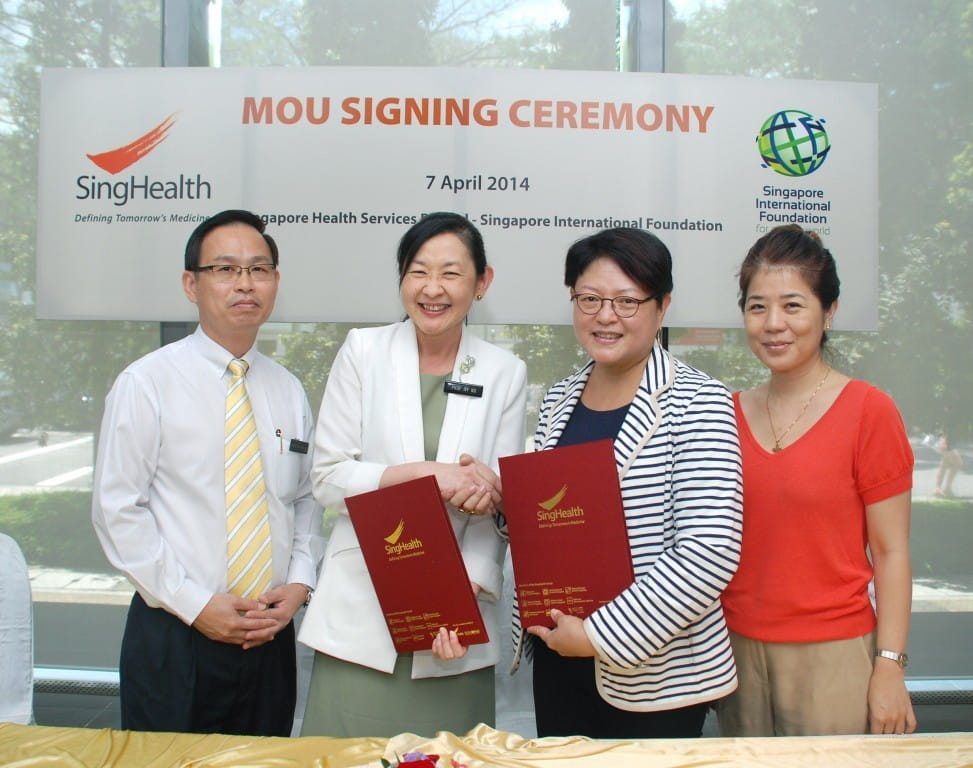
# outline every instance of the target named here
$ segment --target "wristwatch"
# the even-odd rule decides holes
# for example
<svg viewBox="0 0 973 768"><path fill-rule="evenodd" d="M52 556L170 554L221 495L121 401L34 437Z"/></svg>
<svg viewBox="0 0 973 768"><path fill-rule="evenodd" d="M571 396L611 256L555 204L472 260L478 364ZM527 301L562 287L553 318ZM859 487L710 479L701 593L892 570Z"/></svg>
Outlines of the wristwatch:
<svg viewBox="0 0 973 768"><path fill-rule="evenodd" d="M894 661L903 669L907 668L908 660L908 655L905 653L899 653L889 650L881 649L876 651L876 657L882 657Z"/></svg>
<svg viewBox="0 0 973 768"><path fill-rule="evenodd" d="M308 606L311 600L314 590L312 587L306 584L302 584L305 588L307 590L307 594L305 600L303 604L304 606Z"/></svg>

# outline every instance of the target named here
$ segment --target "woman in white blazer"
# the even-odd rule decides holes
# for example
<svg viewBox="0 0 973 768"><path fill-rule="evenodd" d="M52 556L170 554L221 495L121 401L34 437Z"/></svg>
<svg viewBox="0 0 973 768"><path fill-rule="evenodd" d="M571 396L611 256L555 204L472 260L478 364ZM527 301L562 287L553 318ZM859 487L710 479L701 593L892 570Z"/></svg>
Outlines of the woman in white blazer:
<svg viewBox="0 0 973 768"><path fill-rule="evenodd" d="M499 657L497 607L501 591L504 544L492 519L501 501L497 458L524 451L526 366L517 357L468 333L463 324L473 301L482 299L492 280L480 234L466 218L449 212L425 216L404 235L398 247L399 294L408 318L394 325L350 331L331 369L318 420L312 478L314 495L323 506L338 512L318 581L298 638L316 651L302 734L346 737L391 736L404 731L432 736L438 729L464 733L481 722L492 724L495 718L493 668ZM399 655L394 648L343 499L428 474L437 478L491 641L464 649L454 634L442 630L428 651ZM482 386L482 396L445 392L447 380Z"/></svg>
<svg viewBox="0 0 973 768"><path fill-rule="evenodd" d="M738 565L741 543L741 460L731 397L723 384L670 356L657 339L672 292L671 256L659 238L637 229L619 228L600 232L572 244L565 261L565 280L574 303L574 331L592 362L552 387L541 406L535 443L537 451L599 439L613 439L635 582L584 620L552 609L555 628L528 627L526 639L514 614L515 668L526 640L533 645L533 689L538 736L582 735L599 738L699 737L709 705L736 688L735 668L719 598Z"/></svg>

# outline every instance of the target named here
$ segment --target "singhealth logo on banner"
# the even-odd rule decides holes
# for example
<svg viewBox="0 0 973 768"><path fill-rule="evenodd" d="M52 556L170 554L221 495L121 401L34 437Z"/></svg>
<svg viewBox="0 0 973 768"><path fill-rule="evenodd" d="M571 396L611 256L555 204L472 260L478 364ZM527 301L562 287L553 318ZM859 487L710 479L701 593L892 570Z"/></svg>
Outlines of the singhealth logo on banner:
<svg viewBox="0 0 973 768"><path fill-rule="evenodd" d="M174 114L170 114L165 120L145 134L127 145L114 149L96 154L86 154L95 165L113 175L117 174L126 169L148 154L167 138L169 131L176 122Z"/></svg>
<svg viewBox="0 0 973 768"><path fill-rule="evenodd" d="M790 177L808 176L823 165L830 151L831 146L829 137L824 127L824 120L802 110L788 109L776 112L765 120L756 139L761 158L765 166L782 175Z"/></svg>
<svg viewBox="0 0 973 768"><path fill-rule="evenodd" d="M203 178L200 173L183 172L178 175L160 178L146 174L122 176L122 172L131 168L157 149L169 136L177 121L176 113L172 113L156 126L127 144L100 153L86 153L87 160L112 177L108 179L92 173L80 174L75 181L75 200L93 202L107 201L119 209L132 201L159 201L208 200L212 198L212 182ZM206 217L196 213L160 213L129 214L77 213L74 221L78 223L109 223L113 221L147 223L202 221Z"/></svg>

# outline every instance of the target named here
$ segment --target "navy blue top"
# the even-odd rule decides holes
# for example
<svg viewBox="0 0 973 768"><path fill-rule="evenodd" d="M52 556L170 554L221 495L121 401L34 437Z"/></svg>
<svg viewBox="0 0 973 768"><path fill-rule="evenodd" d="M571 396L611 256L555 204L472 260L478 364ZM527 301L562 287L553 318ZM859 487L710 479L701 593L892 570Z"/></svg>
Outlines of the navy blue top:
<svg viewBox="0 0 973 768"><path fill-rule="evenodd" d="M579 400L558 442L558 446L565 446L605 439L610 439L614 440L620 430L630 405L606 411L598 411L590 409Z"/></svg>

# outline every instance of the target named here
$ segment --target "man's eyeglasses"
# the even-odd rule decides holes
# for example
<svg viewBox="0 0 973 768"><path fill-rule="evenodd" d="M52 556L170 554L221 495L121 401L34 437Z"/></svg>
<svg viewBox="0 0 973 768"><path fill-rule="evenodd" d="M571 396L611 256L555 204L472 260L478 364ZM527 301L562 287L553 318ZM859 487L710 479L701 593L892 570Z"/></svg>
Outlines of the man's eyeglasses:
<svg viewBox="0 0 973 768"><path fill-rule="evenodd" d="M634 316L642 304L657 299L655 295L642 299L625 296L620 296L612 298L604 298L592 293L572 294L571 298L582 313L589 315L595 315L599 313L604 303L609 302L616 315L621 318L629 318Z"/></svg>
<svg viewBox="0 0 973 768"><path fill-rule="evenodd" d="M245 266L231 264L218 264L195 267L194 272L209 272L217 283L234 283L245 271L254 282L266 282L273 279L276 271L276 266L272 263L263 263Z"/></svg>

